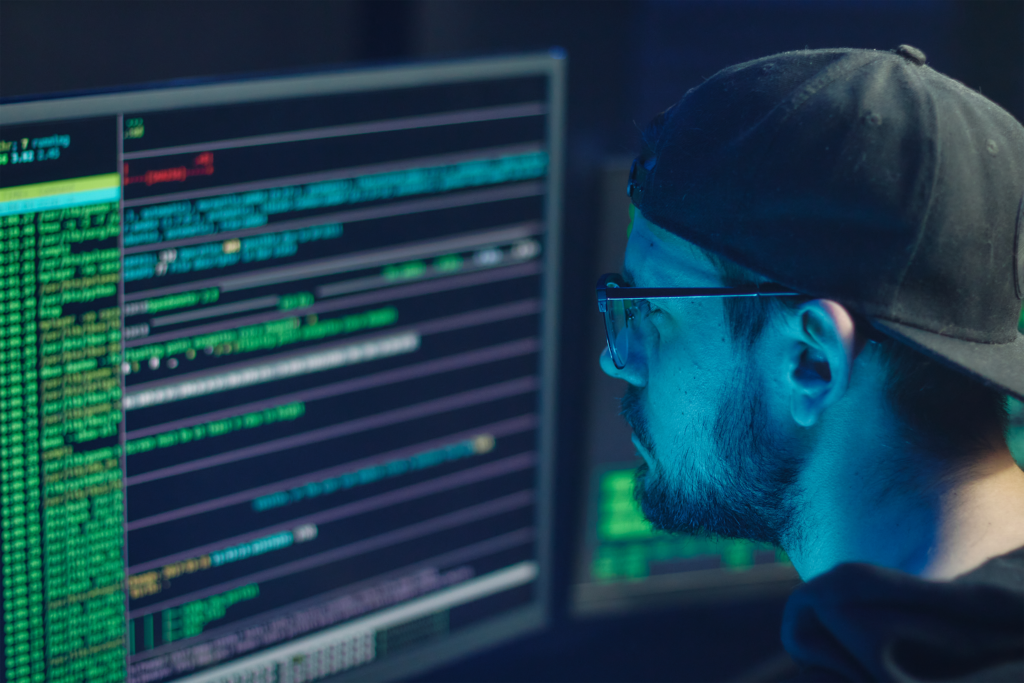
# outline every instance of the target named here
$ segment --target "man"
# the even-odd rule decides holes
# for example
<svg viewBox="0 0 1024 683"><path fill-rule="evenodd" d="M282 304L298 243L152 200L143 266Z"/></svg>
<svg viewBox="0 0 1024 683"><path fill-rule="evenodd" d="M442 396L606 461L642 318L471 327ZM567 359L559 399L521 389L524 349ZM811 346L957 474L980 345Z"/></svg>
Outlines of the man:
<svg viewBox="0 0 1024 683"><path fill-rule="evenodd" d="M597 289L610 344L601 361L604 371L629 383L622 407L643 461L634 487L644 513L658 529L769 541L783 547L805 582L788 601L782 640L808 680L1024 680L1024 475L1007 449L1005 394L1024 399L1024 338L1017 329L1024 289L1024 128L1006 112L971 90L927 67L919 49L903 46L893 51L827 50L784 53L725 69L687 94L648 127L628 187L635 211L622 277L605 276Z"/></svg>

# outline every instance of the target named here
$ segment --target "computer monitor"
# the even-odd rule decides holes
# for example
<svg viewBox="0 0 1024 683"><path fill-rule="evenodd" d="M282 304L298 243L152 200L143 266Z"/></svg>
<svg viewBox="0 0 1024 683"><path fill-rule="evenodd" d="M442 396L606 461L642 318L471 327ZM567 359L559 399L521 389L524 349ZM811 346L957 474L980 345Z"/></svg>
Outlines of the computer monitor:
<svg viewBox="0 0 1024 683"><path fill-rule="evenodd" d="M619 414L619 398L625 393L626 383L603 374L597 360L605 347L605 334L595 298L588 334L591 369L587 408L586 489L572 593L572 612L581 617L672 607L699 600L732 600L784 595L799 582L795 571L780 549L740 540L710 539L652 531L633 498L633 473L640 461L631 442L631 430ZM626 188L631 158L609 160L602 171L601 200L602 221L598 238L597 257L590 279L595 283L601 273L621 271L630 212Z"/></svg>
<svg viewBox="0 0 1024 683"><path fill-rule="evenodd" d="M9 681L309 681L335 677L385 679L405 675L544 625L550 555L548 545L557 324L560 192L565 60L553 53L154 87L4 103L0 108L0 426L5 679Z"/></svg>

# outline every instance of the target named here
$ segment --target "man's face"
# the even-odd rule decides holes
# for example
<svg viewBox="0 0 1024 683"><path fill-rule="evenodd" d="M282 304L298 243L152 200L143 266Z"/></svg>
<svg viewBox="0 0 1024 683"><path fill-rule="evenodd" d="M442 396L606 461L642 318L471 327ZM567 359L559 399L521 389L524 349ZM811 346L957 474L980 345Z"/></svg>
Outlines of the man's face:
<svg viewBox="0 0 1024 683"><path fill-rule="evenodd" d="M645 463L637 470L636 493L645 515L658 528L670 531L748 538L777 544L790 521L790 490L796 474L765 401L766 384L758 365L759 343L733 339L722 299L668 299L642 304L631 326L628 360L624 369L616 369L606 350L600 361L605 372L630 383L622 402L623 414L633 429L633 441ZM722 287L722 281L711 262L688 242L652 224L637 211L627 248L623 275L631 287Z"/></svg>

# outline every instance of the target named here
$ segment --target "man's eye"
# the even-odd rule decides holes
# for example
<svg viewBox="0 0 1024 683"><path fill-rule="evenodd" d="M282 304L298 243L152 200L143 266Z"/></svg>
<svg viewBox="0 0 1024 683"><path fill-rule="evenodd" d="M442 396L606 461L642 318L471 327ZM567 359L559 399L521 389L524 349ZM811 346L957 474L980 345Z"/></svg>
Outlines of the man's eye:
<svg viewBox="0 0 1024 683"><path fill-rule="evenodd" d="M643 317L651 316L661 312L661 309L647 300L641 300L637 303Z"/></svg>

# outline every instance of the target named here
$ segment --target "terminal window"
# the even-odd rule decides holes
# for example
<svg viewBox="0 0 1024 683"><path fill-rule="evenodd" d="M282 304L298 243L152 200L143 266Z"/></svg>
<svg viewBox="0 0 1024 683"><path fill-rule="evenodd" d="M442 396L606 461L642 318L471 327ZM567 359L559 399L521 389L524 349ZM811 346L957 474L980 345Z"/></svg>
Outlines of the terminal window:
<svg viewBox="0 0 1024 683"><path fill-rule="evenodd" d="M549 74L527 73L248 100L135 109L4 126L0 138L0 409L5 675L11 681L315 680L422 649L498 616L537 606L542 558L538 512L543 488L544 351L552 332L544 324L553 140Z"/></svg>

